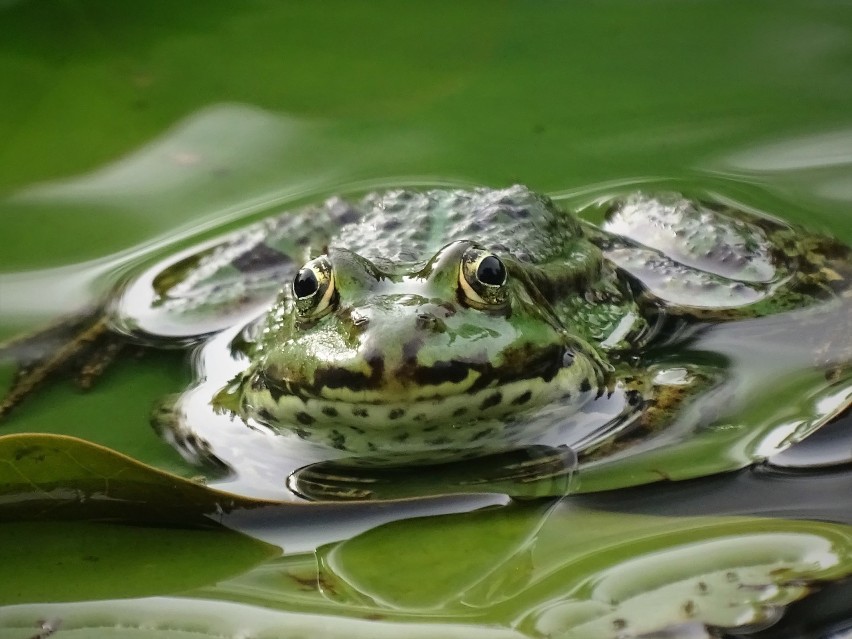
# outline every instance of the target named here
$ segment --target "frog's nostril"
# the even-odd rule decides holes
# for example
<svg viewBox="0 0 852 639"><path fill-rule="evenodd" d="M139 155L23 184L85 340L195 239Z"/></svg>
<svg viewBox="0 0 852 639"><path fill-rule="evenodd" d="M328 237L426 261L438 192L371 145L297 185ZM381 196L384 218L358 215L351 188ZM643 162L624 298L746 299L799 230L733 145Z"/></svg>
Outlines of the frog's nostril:
<svg viewBox="0 0 852 639"><path fill-rule="evenodd" d="M416 323L418 329L425 330L430 330L436 332L442 332L447 328L443 320L430 313L421 312L417 314Z"/></svg>

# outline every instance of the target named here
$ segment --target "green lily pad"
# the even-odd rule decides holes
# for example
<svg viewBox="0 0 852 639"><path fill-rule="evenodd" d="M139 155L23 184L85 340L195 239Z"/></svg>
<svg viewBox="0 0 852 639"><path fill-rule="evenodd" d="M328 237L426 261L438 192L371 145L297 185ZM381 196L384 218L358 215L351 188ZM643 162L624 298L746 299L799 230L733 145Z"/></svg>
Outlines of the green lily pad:
<svg viewBox="0 0 852 639"><path fill-rule="evenodd" d="M829 523L748 517L666 517L602 512L576 507L569 499L552 508L537 504L519 504L476 512L397 521L374 528L351 539L320 548L315 555L285 556L240 576L192 594L206 600L213 598L326 615L367 616L395 621L429 618L433 622L514 628L529 637L616 637L623 631L638 635L684 624L730 628L774 621L787 605L809 594L823 583L852 576L852 527Z"/></svg>
<svg viewBox="0 0 852 639"><path fill-rule="evenodd" d="M231 495L149 466L102 446L75 437L47 434L17 434L0 437L0 510L6 519L53 519L62 518L85 519L107 515L113 517L120 516L151 521L203 521L206 514L262 505L266 502Z"/></svg>
<svg viewBox="0 0 852 639"><path fill-rule="evenodd" d="M830 523L747 517L669 517L602 512L580 508L565 499L556 505L526 503L462 514L422 517L376 526L359 535L309 553L281 555L231 577L211 580L206 586L170 594L168 578L159 596L116 601L110 594L102 601L8 605L0 609L0 639L35 636L39 623L56 623L67 636L154 639L225 637L290 638L309 636L338 637L492 637L503 639L558 637L606 638L655 632L666 628L711 626L732 629L754 624L770 625L787 606L826 583L852 575L852 527ZM223 552L213 544L197 546L196 561L220 561ZM185 549L173 541L177 553Z"/></svg>
<svg viewBox="0 0 852 639"><path fill-rule="evenodd" d="M726 627L761 621L771 606L785 605L807 594L810 581L835 579L852 574L852 527L833 524L741 517L693 517L675 518L607 513L576 508L567 501L549 513L531 505L516 505L501 509L392 522L341 543L320 549L320 580L339 602L407 614L439 610L447 616L492 616L498 609L524 619L523 625L545 636L604 636L623 619L639 634L691 619ZM429 580L412 579L417 574L429 574Z"/></svg>

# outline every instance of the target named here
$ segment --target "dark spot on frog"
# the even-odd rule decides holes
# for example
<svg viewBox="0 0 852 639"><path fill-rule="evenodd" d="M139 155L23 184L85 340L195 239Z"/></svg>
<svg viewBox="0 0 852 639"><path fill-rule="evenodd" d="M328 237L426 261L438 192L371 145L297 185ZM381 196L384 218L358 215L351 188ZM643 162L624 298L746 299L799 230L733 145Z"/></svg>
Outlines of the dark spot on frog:
<svg viewBox="0 0 852 639"><path fill-rule="evenodd" d="M531 391L527 391L515 398L512 402L513 405L522 405L526 403L531 399L532 395Z"/></svg>
<svg viewBox="0 0 852 639"><path fill-rule="evenodd" d="M587 392L591 390L591 384L589 379L588 378L584 378L581 383L579 388L581 392Z"/></svg>
<svg viewBox="0 0 852 639"><path fill-rule="evenodd" d="M468 411L467 407L462 406L456 409L452 414L455 417L459 417L463 415Z"/></svg>
<svg viewBox="0 0 852 639"><path fill-rule="evenodd" d="M399 433L394 436L394 439L399 442L404 442L410 438L410 433L406 431L404 431Z"/></svg>
<svg viewBox="0 0 852 639"><path fill-rule="evenodd" d="M329 437L330 442L332 446L336 449L341 450L345 450L346 437L342 433L337 430L332 430Z"/></svg>
<svg viewBox="0 0 852 639"><path fill-rule="evenodd" d="M400 408L396 408L398 409L393 409L389 412L388 417L390 420L394 420L398 419L404 415L405 415L405 410Z"/></svg>
<svg viewBox="0 0 852 639"><path fill-rule="evenodd" d="M314 384L308 387L317 391L326 388L344 388L354 391L368 390L378 386L384 371L384 360L381 356L375 355L366 359L371 371L370 375L341 368L329 368L316 371Z"/></svg>
<svg viewBox="0 0 852 639"><path fill-rule="evenodd" d="M233 267L243 273L253 273L282 266L292 262L291 258L286 255L263 243L259 243L237 256L231 263Z"/></svg>
<svg viewBox="0 0 852 639"><path fill-rule="evenodd" d="M470 439L471 442L477 441L494 433L494 428L488 428L474 434Z"/></svg>
<svg viewBox="0 0 852 639"><path fill-rule="evenodd" d="M269 422L274 422L275 418L266 408L262 408L257 411L258 416L262 421Z"/></svg>
<svg viewBox="0 0 852 639"><path fill-rule="evenodd" d="M315 418L305 412L299 412L295 413L295 418L301 423L305 425L310 425L315 422Z"/></svg>
<svg viewBox="0 0 852 639"><path fill-rule="evenodd" d="M491 407L495 406L501 403L502 399L502 394L499 392L495 392L487 397L482 401L480 405L480 409L484 410Z"/></svg>
<svg viewBox="0 0 852 639"><path fill-rule="evenodd" d="M563 346L554 346L537 351L528 345L519 348L505 351L502 355L506 363L501 367L495 367L489 362L471 362L455 360L438 361L428 368L418 367L410 374L418 385L440 384L446 382L459 383L466 378L471 370L480 374L468 390L477 391L492 385L497 386L523 379L534 379L539 377L546 382L551 381L562 367L565 359L565 352Z"/></svg>
<svg viewBox="0 0 852 639"><path fill-rule="evenodd" d="M353 416L365 418L369 416L368 410L364 408L352 408L352 412L351 410Z"/></svg>
<svg viewBox="0 0 852 639"><path fill-rule="evenodd" d="M470 365L465 363L454 360L438 361L429 367L418 367L414 370L413 377L415 382L420 385L438 385L446 382L455 383L459 383L466 379L470 369Z"/></svg>
<svg viewBox="0 0 852 639"><path fill-rule="evenodd" d="M264 371L259 373L252 379L251 386L253 390L258 391L267 390L274 401L278 402L281 397L285 395L293 395L292 389L289 384L277 381L273 371L266 372Z"/></svg>
<svg viewBox="0 0 852 639"><path fill-rule="evenodd" d="M322 409L322 413L327 416L330 417L335 418L333 417L338 417L338 412L334 407L328 406L324 406Z"/></svg>

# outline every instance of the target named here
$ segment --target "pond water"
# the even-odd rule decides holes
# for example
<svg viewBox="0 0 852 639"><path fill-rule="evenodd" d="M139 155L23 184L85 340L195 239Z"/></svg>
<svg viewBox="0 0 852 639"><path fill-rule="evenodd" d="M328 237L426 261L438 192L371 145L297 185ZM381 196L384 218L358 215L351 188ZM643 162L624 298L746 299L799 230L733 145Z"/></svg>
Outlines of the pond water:
<svg viewBox="0 0 852 639"><path fill-rule="evenodd" d="M0 341L96 304L116 283L181 249L277 212L336 194L353 195L380 188L525 184L597 223L596 200L640 188L708 192L852 243L852 7L843 2L526 2L202 3L0 0L0 289ZM0 639L43 637L555 637L706 636L727 631L756 636L848 636L852 629L852 432L849 413L788 449L850 398L848 372L831 386L810 365L816 336L838 335L837 363L849 362L849 304L821 316L769 318L704 333L690 350L722 355L733 370L716 434L681 438L654 456L662 477L684 481L653 483L630 463L581 471L573 495L557 500L513 501L498 493L436 496L426 480L392 486L389 497L420 497L386 504L303 505L256 501L286 497L284 482L267 480L278 457L254 443L232 447L227 461L244 468L267 455L258 472L206 483L237 494L231 502L197 480L203 470L189 464L148 425L152 405L192 381L187 353L173 350L118 362L88 394L62 383L47 387L0 424L0 538ZM10 362L0 360L0 385L5 388L15 372ZM68 435L85 440L19 438L31 433ZM734 431L749 423L761 437L739 438ZM678 361L679 353L660 352L659 361Z"/></svg>

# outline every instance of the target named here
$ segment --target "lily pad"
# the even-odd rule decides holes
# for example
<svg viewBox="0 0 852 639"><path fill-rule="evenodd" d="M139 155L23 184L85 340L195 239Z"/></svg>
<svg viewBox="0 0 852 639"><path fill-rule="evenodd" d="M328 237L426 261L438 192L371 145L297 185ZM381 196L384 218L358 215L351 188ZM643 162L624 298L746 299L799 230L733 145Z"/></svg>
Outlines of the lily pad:
<svg viewBox="0 0 852 639"><path fill-rule="evenodd" d="M266 502L230 495L152 467L109 449L74 437L48 434L21 434L0 437L0 509L7 518L32 519L52 519L63 518L86 519L107 514L113 517L123 515L137 520L156 521L185 521L202 519L208 514L261 505Z"/></svg>
<svg viewBox="0 0 852 639"><path fill-rule="evenodd" d="M398 521L379 526L351 539L320 548L315 555L285 556L239 577L202 590L198 596L248 602L255 605L327 614L382 617L392 621L428 617L434 621L514 628L529 637L617 637L622 631L637 635L683 624L732 628L775 621L787 606L828 582L852 575L852 527L828 523L747 517L669 517L617 514L578 508L565 499L553 509L534 504L519 504L478 512Z"/></svg>
<svg viewBox="0 0 852 639"><path fill-rule="evenodd" d="M11 605L0 608L0 639L37 636L38 623L55 623L67 636L154 639L225 637L290 638L309 636L338 637L494 637L502 639L560 637L607 638L689 628L692 636L705 636L705 626L733 629L776 622L787 606L830 582L852 576L852 527L830 523L749 517L672 517L608 513L577 507L569 499L555 505L525 503L464 514L422 517L375 526L347 540L322 546L316 552L282 555L229 578L213 579L204 586L169 595L167 582L159 597L68 603ZM220 560L221 550L199 545L196 561Z"/></svg>

